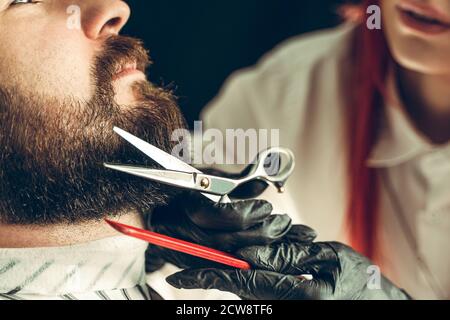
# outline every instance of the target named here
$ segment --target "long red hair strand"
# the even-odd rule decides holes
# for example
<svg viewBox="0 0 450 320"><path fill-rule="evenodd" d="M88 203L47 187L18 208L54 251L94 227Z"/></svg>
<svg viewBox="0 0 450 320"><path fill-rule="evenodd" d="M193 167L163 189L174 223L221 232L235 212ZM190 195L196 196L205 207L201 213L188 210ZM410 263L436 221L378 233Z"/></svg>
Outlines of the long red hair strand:
<svg viewBox="0 0 450 320"><path fill-rule="evenodd" d="M363 18L357 30L354 55L356 66L353 78L353 100L350 105L349 132L350 147L349 162L349 189L348 223L349 229L350 243L353 248L371 258L375 257L377 233L379 190L376 170L368 167L367 162L371 151L375 144L379 127L381 112L383 107L384 85L390 56L385 37L382 30L369 30ZM361 17L365 16L366 9L371 5L378 5L380 0L365 0L360 8Z"/></svg>

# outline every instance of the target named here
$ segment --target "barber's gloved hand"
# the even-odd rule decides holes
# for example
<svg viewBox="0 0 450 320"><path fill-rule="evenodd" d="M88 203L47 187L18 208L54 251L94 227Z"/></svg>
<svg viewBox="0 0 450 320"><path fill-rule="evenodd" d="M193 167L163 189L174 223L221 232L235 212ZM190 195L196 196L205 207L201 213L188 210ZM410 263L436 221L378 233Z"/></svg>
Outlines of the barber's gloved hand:
<svg viewBox="0 0 450 320"><path fill-rule="evenodd" d="M298 300L355 299L359 300L382 299L410 299L406 293L393 285L390 281L380 274L380 289L369 288L367 282L372 273L368 273L368 269L372 264L368 259L357 253L349 247L339 243L329 242L325 243L284 243L265 246L257 246L245 248L237 251L236 256L248 262L253 266L255 270L243 270L219 268L191 269L182 271L168 277L167 281L176 288L193 289L216 289L233 293L244 299L255 300ZM314 280L307 280L299 278L300 274L310 274L314 276Z"/></svg>
<svg viewBox="0 0 450 320"><path fill-rule="evenodd" d="M286 215L272 215L272 205L266 201L260 200L247 200L237 201L225 204L215 203L204 197L195 193L185 193L166 207L158 209L147 219L151 220L146 224L149 230L165 235L224 251L233 252L241 248L256 245L265 245L280 241L290 241L290 239L303 239L303 241L313 241L316 235L312 229L304 226L298 226L292 228L291 219ZM156 246L150 245L146 255L146 269L148 273L158 270L167 262L182 268L198 268L218 266L214 263L206 260Z"/></svg>
<svg viewBox="0 0 450 320"><path fill-rule="evenodd" d="M261 200L248 200L234 201L230 203L216 203L195 192L183 192L173 199L167 206L157 208L147 217L147 228L152 231L179 239L210 247L219 250L232 252L244 247L270 244L280 240L285 241L301 239L306 242L312 242L317 234L311 229L304 226L297 226L292 229L291 220L287 215L272 215L272 206L269 202ZM188 255L156 246L150 245L146 255L146 269L148 273L158 270L167 262L171 263L181 268L200 268L218 266L218 264ZM258 180L242 187L231 195L235 198L255 198L266 189L266 185ZM206 173L231 177L230 176L216 171L209 171ZM246 175L248 169L241 174Z"/></svg>

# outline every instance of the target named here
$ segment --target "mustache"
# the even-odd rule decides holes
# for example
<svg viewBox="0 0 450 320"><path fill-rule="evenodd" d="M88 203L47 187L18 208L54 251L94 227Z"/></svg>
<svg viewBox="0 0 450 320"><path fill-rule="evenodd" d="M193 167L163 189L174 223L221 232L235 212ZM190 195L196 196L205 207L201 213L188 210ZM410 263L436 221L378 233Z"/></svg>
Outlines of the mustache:
<svg viewBox="0 0 450 320"><path fill-rule="evenodd" d="M100 88L107 86L110 91L112 87L112 82L116 73L129 65L134 65L140 71L145 72L152 63L148 50L144 46L143 42L138 39L130 37L117 35L118 36L112 36L105 40L101 50L95 59L91 72L92 77L94 78L98 88Z"/></svg>

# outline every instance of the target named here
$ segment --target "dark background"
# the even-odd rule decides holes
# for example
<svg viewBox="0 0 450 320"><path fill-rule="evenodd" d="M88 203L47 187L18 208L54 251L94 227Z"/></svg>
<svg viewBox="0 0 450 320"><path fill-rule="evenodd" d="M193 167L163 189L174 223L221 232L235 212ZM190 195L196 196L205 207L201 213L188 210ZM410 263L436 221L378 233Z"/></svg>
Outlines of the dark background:
<svg viewBox="0 0 450 320"><path fill-rule="evenodd" d="M155 63L149 73L149 78L157 84L172 87L179 98L179 103L190 125L197 119L200 111L217 93L226 78L235 70L254 64L266 52L285 39L302 33L336 25L339 21L336 8L345 1L333 0L163 0L127 0L132 9L132 17L122 33L143 39Z"/></svg>

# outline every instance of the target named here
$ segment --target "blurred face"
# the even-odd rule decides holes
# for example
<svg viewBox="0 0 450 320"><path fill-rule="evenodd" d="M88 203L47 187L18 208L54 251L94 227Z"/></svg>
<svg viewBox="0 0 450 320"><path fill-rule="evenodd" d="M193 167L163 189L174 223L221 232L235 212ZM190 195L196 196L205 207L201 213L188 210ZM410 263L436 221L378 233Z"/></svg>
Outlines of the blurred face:
<svg viewBox="0 0 450 320"><path fill-rule="evenodd" d="M171 149L170 137L173 130L185 125L171 94L147 82L144 72L150 62L146 51L136 39L119 36L119 32L130 16L129 7L121 0L0 0L0 143L2 150L0 157L0 223L21 224L47 224L101 219L107 214L115 214L129 210L147 210L165 201L166 193L153 184L106 170L102 162L136 163L151 166L146 158L112 132L114 126L120 127L167 151Z"/></svg>
<svg viewBox="0 0 450 320"><path fill-rule="evenodd" d="M450 0L381 0L381 6L385 33L392 53L396 61L402 66L413 71L435 75L450 75Z"/></svg>

